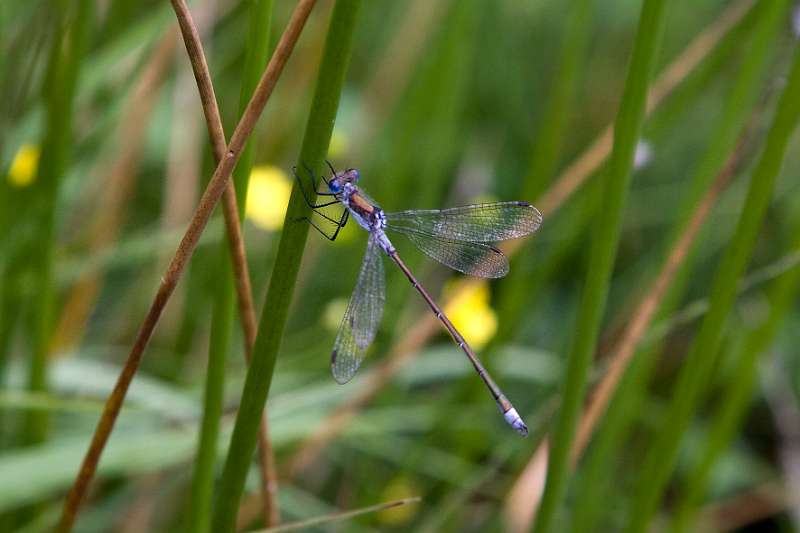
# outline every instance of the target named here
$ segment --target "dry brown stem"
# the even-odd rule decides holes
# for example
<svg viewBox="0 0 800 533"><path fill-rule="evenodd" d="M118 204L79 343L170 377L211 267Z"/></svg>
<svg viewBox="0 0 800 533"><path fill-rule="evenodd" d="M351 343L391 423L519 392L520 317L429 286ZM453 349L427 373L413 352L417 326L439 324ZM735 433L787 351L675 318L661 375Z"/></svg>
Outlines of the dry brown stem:
<svg viewBox="0 0 800 533"><path fill-rule="evenodd" d="M62 532L71 531L81 505L97 467L100 457L118 416L125 396L160 316L192 254L216 204L226 189L233 170L249 137L271 94L296 43L316 0L300 0L237 126L231 140L206 189L172 260L169 265L112 392L107 401L76 479L67 496L58 529Z"/></svg>
<svg viewBox="0 0 800 533"><path fill-rule="evenodd" d="M215 160L218 164L225 156L226 142L224 131L210 73L198 31L185 0L171 0L181 31L196 81L213 150ZM245 359L249 362L256 336L257 328L249 273L244 242L242 234L234 182L230 179L223 195L223 211L233 270L240 316L245 342ZM277 502L277 476L274 470L274 456L271 445L267 417L263 414L259 432L259 462L262 484L262 507L264 522L267 528L279 524L279 516Z"/></svg>

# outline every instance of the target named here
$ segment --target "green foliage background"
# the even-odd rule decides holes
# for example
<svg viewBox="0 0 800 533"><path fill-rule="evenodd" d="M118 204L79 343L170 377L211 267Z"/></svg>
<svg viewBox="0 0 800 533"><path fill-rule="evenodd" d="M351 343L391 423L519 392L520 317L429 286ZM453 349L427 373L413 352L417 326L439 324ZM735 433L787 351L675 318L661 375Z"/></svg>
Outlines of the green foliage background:
<svg viewBox="0 0 800 533"><path fill-rule="evenodd" d="M366 235L352 223L333 245L312 232L307 243L299 222L288 221L279 255L280 234L245 221L244 229L256 303L264 327L256 351L272 358L259 367L266 382L248 377L254 397L242 397L246 373L220 216L215 216L155 333L99 468L99 479L77 522L80 531L209 529L212 507L236 506L219 489L239 401L252 411L269 391L267 406L280 483L279 506L283 521L301 520L418 494L422 502L352 519L337 527L347 531L642 531L651 525L670 531L797 530L800 524L786 497L800 491L789 465L798 458L797 423L800 418L800 311L796 296L800 279L797 110L796 7L789 0L727 1L544 0L365 0L340 2L339 16L349 27L328 27L336 1L319 0L236 174L241 186L251 164L289 168L310 158L315 168L324 150L326 112L337 112L329 156L336 168L359 167L365 189L388 210L450 206L488 198L538 201L619 113L613 157L553 213L512 259L512 275L489 286L499 329L480 355L528 422L532 436L522 440L506 427L471 369L443 331L438 333L336 433L310 467L289 473L288 467L335 410L357 398L388 353L415 333L414 324L427 310L400 273L387 266L388 303L379 335L357 379L342 388L331 379L328 360L343 302L354 286ZM0 530L43 531L52 528L114 379L200 192L214 169L198 96L168 1L41 0L0 5ZM189 4L199 24L227 133L231 132L257 76L287 21L294 2L197 0ZM582 460L572 472L567 459L579 410L608 365L608 353L698 204L732 153L739 163L684 262ZM646 120L643 114L643 89L700 34L712 32L720 15L744 4L752 4ZM537 490L525 473L542 438L556 431L543 512L535 526L531 518ZM454 275L399 241L400 252L435 296ZM15 155L26 144L40 148L38 170L31 185L20 187L8 178ZM258 502L257 467L235 438L230 461L247 473L243 508ZM85 319L70 323L67 304L84 283L95 283ZM152 84L141 86L164 46L167 60ZM195 461L202 417L221 426L204 431L204 456ZM215 389L223 401L221 420L203 396ZM291 296L265 299L270 280ZM97 225L116 230L97 247ZM321 88L316 115L310 112L316 86ZM319 69L327 39L331 63ZM253 513L246 529L262 527ZM211 348L214 373L206 383Z"/></svg>

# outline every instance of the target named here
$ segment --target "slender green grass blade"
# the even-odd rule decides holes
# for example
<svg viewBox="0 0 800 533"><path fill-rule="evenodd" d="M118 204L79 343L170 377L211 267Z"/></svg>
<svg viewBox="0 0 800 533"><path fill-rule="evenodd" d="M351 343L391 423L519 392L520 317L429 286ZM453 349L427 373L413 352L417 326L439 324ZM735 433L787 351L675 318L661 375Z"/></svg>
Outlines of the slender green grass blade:
<svg viewBox="0 0 800 533"><path fill-rule="evenodd" d="M744 50L743 43L748 40L761 12L760 5L757 1L749 10L720 40L714 50L710 52L704 60L658 108L646 125L646 132L653 131L664 131L671 132L673 127L685 117L685 111L701 98L704 90L708 90L724 73L726 68L734 61L737 54Z"/></svg>
<svg viewBox="0 0 800 533"><path fill-rule="evenodd" d="M38 196L34 210L38 222L34 241L36 248L32 269L36 278L37 295L33 311L33 345L28 387L31 392L45 391L47 386L47 366L56 293L53 275L56 240L55 225L55 216L61 179L69 164L73 141L73 125L74 103L79 72L83 64L82 58L87 47L93 14L93 3L89 0L81 0L70 14L66 46L62 47L60 42L53 46L48 79L53 85L44 87L47 110L41 161L36 182L31 191ZM22 437L26 443L40 442L46 437L49 416L46 411L31 410L26 418Z"/></svg>
<svg viewBox="0 0 800 533"><path fill-rule="evenodd" d="M689 531L698 506L707 488L712 468L734 438L735 432L741 423L752 398L758 372L758 361L765 355L776 333L794 304L800 287L800 269L796 266L774 280L768 289L770 304L770 310L764 321L749 334L740 357L736 363L732 378L726 382L717 402L718 407L712 418L713 422L699 459L688 476L683 490L679 491L680 499L672 516L671 531L678 532ZM789 245L790 253L800 253L800 228L796 222L793 226L794 237Z"/></svg>
<svg viewBox="0 0 800 533"><path fill-rule="evenodd" d="M752 177L750 187L736 230L716 275L711 291L710 308L690 349L688 357L680 373L667 414L654 443L647 455L633 500L631 520L626 530L630 533L644 531L648 525L674 464L681 438L702 395L703 390L711 375L721 342L724 325L735 300L739 279L750 257L757 234L772 193L775 177L781 167L788 139L800 114L800 99L796 95L800 87L800 54L796 57L786 88L779 104L766 146ZM766 22L756 31L765 33L767 39L774 34L778 22L785 11L786 2L768 3L764 15Z"/></svg>
<svg viewBox="0 0 800 533"><path fill-rule="evenodd" d="M271 383L275 363L279 349L309 227L297 219L311 215L296 184L292 192L278 249L277 257L270 282L251 363L249 367L238 414L227 457L211 526L215 532L234 531L238 505L256 445L258 428ZM323 160L329 143L350 56L360 4L360 0L340 0L334 6L309 118L298 163L299 168L307 165L318 172L323 170Z"/></svg>
<svg viewBox="0 0 800 533"><path fill-rule="evenodd" d="M645 0L641 12L637 34L622 101L614 131L614 145L607 172L603 178L603 223L595 230L581 304L573 343L569 353L560 409L556 418L548 466L546 486L534 525L534 532L545 533L552 529L569 474L569 457L582 404L586 382L605 305L620 234L621 225L631 174L635 149L638 142L644 120L647 91L657 56L663 31L663 18L665 3L661 0Z"/></svg>
<svg viewBox="0 0 800 533"><path fill-rule="evenodd" d="M633 362L612 401L594 444L588 454L580 480L572 526L574 531L590 530L597 527L595 523L604 506L596 495L606 493L614 463L611 456L619 448L637 413L637 407L645 401L646 385L660 349L660 343L650 343L636 354ZM669 231L662 254L662 262L684 231L697 205L733 150L757 95L760 80L767 62L766 37L760 38L749 47L733 86L728 95L721 115L714 127L709 146L693 175L689 187L681 201L677 217ZM729 57L758 20L761 10L754 8L725 37L701 68L668 103L666 108L673 117L656 118L654 127L667 128L680 114L680 106L687 107L703 88L705 80L720 69L723 58ZM657 324L673 313L689 284L690 266L695 260L697 248L693 247L675 277L654 320Z"/></svg>
<svg viewBox="0 0 800 533"><path fill-rule="evenodd" d="M259 530L259 533L281 533L304 530L317 526L322 526L328 524L332 524L367 514L386 510L401 506L421 502L421 497L412 497L378 504L358 509L300 521L266 529Z"/></svg>
<svg viewBox="0 0 800 533"><path fill-rule="evenodd" d="M418 71L411 83L408 92L395 111L383 143L386 147L374 146L375 153L388 152L388 158L382 154L380 164L391 170L391 178L372 183L365 183L369 190L384 200L386 209L406 209L409 203L418 206L432 206L441 201L447 181L447 170L454 164L463 141L457 132L463 121L478 39L476 35L481 7L480 2L447 0L442 8L448 11L442 18L449 22L441 27L427 48ZM402 198L403 204L396 202Z"/></svg>
<svg viewBox="0 0 800 533"><path fill-rule="evenodd" d="M208 363L204 399L204 409L199 438L187 525L187 531L201 533L210 530L212 499L217 457L217 444L224 399L225 367L229 356L234 319L235 291L229 241L221 242L218 254L218 280L213 300ZM245 56L245 67L240 95L239 112L241 116L254 91L269 56L269 41L273 1L269 0L257 0L249 4L250 29ZM239 219L243 215L248 181L253 159L253 138L246 144L233 175L238 203Z"/></svg>
<svg viewBox="0 0 800 533"><path fill-rule="evenodd" d="M590 32L593 0L571 0L565 30L558 69L554 76L544 115L532 151L530 166L522 184L520 199L534 202L553 179L565 141L566 127L572 115L571 111L580 71L586 60L586 47ZM495 343L501 343L510 338L517 326L519 318L524 316L522 309L530 300L532 276L523 268L512 268L507 279L500 286L498 314L499 331L495 338ZM529 265L533 254L533 243L529 243L514 260L515 265Z"/></svg>

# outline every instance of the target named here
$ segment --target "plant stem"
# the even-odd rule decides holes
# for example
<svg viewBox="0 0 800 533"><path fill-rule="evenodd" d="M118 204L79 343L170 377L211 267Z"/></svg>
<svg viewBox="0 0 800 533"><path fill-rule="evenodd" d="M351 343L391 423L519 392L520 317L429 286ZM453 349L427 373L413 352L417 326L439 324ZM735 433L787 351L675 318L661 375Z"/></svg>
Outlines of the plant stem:
<svg viewBox="0 0 800 533"><path fill-rule="evenodd" d="M637 489L634 493L631 519L626 531L630 533L644 531L647 527L671 472L682 436L710 378L721 342L723 329L735 299L739 278L747 264L760 226L772 193L775 177L781 166L787 142L800 112L800 98L796 95L800 89L800 53L796 58L788 83L781 99L764 151L754 172L737 227L715 277L710 296L710 308L691 347L685 363L681 370L666 416L653 444L646 456ZM775 34L786 8L787 2L780 0L765 4L752 48L766 47Z"/></svg>
<svg viewBox="0 0 800 533"><path fill-rule="evenodd" d="M595 230L581 305L573 343L568 358L561 406L555 423L545 489L533 529L538 533L550 532L570 472L569 459L582 404L587 377L609 288L609 284L620 233L622 218L630 180L634 153L645 117L647 92L659 48L663 26L664 0L644 0L630 67L614 131L614 143L607 173L603 178L603 213L604 223Z"/></svg>
<svg viewBox="0 0 800 533"><path fill-rule="evenodd" d="M732 377L724 386L716 412L710 418L713 422L699 459L688 476L683 489L678 492L680 499L672 515L671 530L676 533L688 531L706 490L712 469L733 438L750 404L757 381L759 360L766 354L769 346L796 300L800 283L800 269L796 266L773 281L769 289L770 310L765 320L748 335L740 358L737 362ZM800 223L793 223L793 241L790 245L790 253L797 253L800 249Z"/></svg>
<svg viewBox="0 0 800 533"><path fill-rule="evenodd" d="M100 458L120 411L123 401L160 316L193 252L216 204L226 189L234 168L248 139L272 92L295 45L315 0L300 0L245 111L234 132L224 157L217 167L202 197L185 234L169 265L113 390L107 401L75 482L67 496L59 526L59 531L66 532L72 529L78 510L96 470Z"/></svg>
<svg viewBox="0 0 800 533"><path fill-rule="evenodd" d="M234 270L238 289L247 361L255 338L255 322L249 275L240 224L252 157L252 140L247 143L234 174L234 178L223 195L225 219L228 237L221 245L218 269L218 280L213 302L208 364L204 396L204 407L192 485L187 531L205 532L209 528L220 419L224 400L225 365L230 347L234 310ZM212 141L214 156L217 163L224 157L226 142L211 78L198 32L185 0L172 0L199 88L208 130ZM240 99L240 114L251 97L267 57L272 0L263 0L252 6L250 39L245 61L246 67ZM266 451L262 451L263 506L266 526L278 523L272 468L271 450L264 422L261 442ZM234 185L236 181L242 199L238 202Z"/></svg>
<svg viewBox="0 0 800 533"><path fill-rule="evenodd" d="M39 195L34 209L37 225L32 266L36 279L34 283L38 290L35 300L32 316L34 321L32 355L28 379L28 390L34 393L45 392L47 385L47 367L55 302L55 286L53 280L53 262L56 243L55 218L61 179L69 164L72 145L74 102L78 78L89 36L93 7L89 0L81 0L70 18L72 22L70 30L66 35L66 46L62 46L62 33L56 35L49 66L48 83L45 88L46 122L39 168L34 190ZM48 425L48 412L41 410L32 410L26 415L23 431L23 441L28 444L44 441Z"/></svg>
<svg viewBox="0 0 800 533"><path fill-rule="evenodd" d="M646 389L646 384L657 359L657 347L651 346L637 354L636 350L659 310L661 316L674 307L674 298L667 299L666 295L672 289L681 270L687 270L685 265L703 225L720 195L731 180L738 167L752 128L760 114L756 112L748 126L742 133L738 144L713 183L696 207L689 222L684 227L683 232L676 241L652 283L643 291L643 296L632 312L619 342L615 344L607 370L595 388L582 416L573 453L573 465L579 461L598 423L602 418L602 428L596 436L583 468L576 490L574 512L571 517L571 531L576 533L596 529L594 523L601 511L602 503L594 496L608 490L611 457L636 414L636 410ZM607 408L613 397L614 408Z"/></svg>
<svg viewBox="0 0 800 533"><path fill-rule="evenodd" d="M367 514L386 510L405 505L417 503L421 501L421 497L412 497L383 503L349 511L340 512L287 524L279 527L268 528L255 533L283 533L294 531L306 530L316 526L320 526L346 520Z"/></svg>
<svg viewBox="0 0 800 533"><path fill-rule="evenodd" d="M271 278L250 366L248 372L217 498L211 529L216 532L234 531L238 505L256 444L258 428L271 383L274 366L281 341L309 226L297 220L311 213L295 185L290 199L278 249L277 257ZM319 171L323 169L323 161L330 139L352 46L360 0L340 0L334 6L313 100L298 164Z"/></svg>
<svg viewBox="0 0 800 533"><path fill-rule="evenodd" d="M520 199L534 202L551 181L556 170L564 143L566 126L572 116L572 108L579 73L585 61L587 40L590 34L590 24L594 0L571 0L557 72L554 77L545 110L533 148L529 170L522 184ZM533 254L533 244L521 249L515 260L517 267L512 269L507 279L500 285L499 306L499 330L492 342L493 346L500 345L512 336L521 317L525 315L521 310L529 302L531 277L523 265L529 265Z"/></svg>
<svg viewBox="0 0 800 533"><path fill-rule="evenodd" d="M689 235L701 216L702 206L727 179L726 175L733 172L748 140L749 132L760 115L758 110L753 114L749 125L743 128L747 115L751 111L766 60L763 45L749 48L712 133L707 150L694 172L689 187L676 210L677 214L665 243L660 277L670 275L673 279L667 288L662 284L658 292L666 291L659 299L658 310L653 320L656 324L673 313L687 287L696 250ZM609 409L606 418L586 461L581 477L576 514L573 518L573 531L591 529L603 506L594 495L608 491L607 480L613 468L612 454L617 450L628 431L647 390L647 382L659 351L659 345L646 345L635 357L613 399L613 408ZM677 109L696 97L705 80L725 65L723 59L742 46L761 17L761 8L752 6L740 21L720 43L707 62L676 95L675 99L663 111L659 126L663 128L680 116ZM593 405L587 409L587 416L598 416L598 399L610 392L610 374L604 377L605 390L593 396ZM632 344L628 343L626 356L620 351L615 356L630 357ZM637 313L639 320L656 309L651 307L647 313ZM716 174L717 184L709 185ZM676 263L679 253L685 256ZM684 253L679 250L689 244ZM700 200L704 192L706 200ZM748 6L742 4L741 11ZM676 266L672 274L667 273Z"/></svg>

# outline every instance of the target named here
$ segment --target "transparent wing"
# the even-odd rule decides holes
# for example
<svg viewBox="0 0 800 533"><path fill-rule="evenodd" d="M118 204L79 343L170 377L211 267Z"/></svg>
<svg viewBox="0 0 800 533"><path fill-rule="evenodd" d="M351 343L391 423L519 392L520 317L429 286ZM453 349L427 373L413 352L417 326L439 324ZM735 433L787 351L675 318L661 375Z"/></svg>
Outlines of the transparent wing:
<svg viewBox="0 0 800 533"><path fill-rule="evenodd" d="M422 251L430 257L457 271L471 275L486 278L497 278L505 276L509 270L508 258L498 248L482 243L448 239L433 234L407 228L393 227L392 229L404 234Z"/></svg>
<svg viewBox="0 0 800 533"><path fill-rule="evenodd" d="M495 242L519 237L533 233L538 229L542 221L542 215L536 208L526 202L515 201L478 204L439 210L413 210L386 214L388 227L399 231L403 229L416 230L438 236L442 238L457 241L480 242Z"/></svg>
<svg viewBox="0 0 800 533"><path fill-rule="evenodd" d="M385 279L380 247L375 237L371 235L367 247L357 282L339 329L331 356L332 374L338 383L343 384L349 381L357 371L365 355L366 349L374 340L382 314L385 301Z"/></svg>

